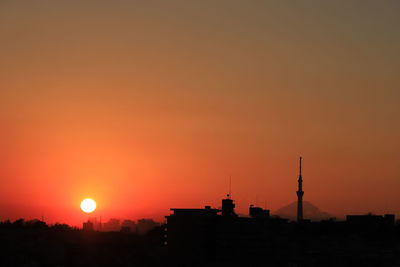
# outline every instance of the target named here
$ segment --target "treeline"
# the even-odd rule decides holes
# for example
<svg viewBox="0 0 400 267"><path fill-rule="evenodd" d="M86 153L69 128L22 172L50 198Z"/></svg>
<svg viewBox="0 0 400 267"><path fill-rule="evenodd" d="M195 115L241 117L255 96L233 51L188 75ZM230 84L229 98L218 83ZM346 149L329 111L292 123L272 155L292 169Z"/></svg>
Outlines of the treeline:
<svg viewBox="0 0 400 267"><path fill-rule="evenodd" d="M80 230L76 227L72 227L67 224L57 223L50 225L49 226L46 222L36 219L30 220L26 220L22 218L13 221L9 221L11 220L0 221L0 228L5 229L43 229L60 230L67 231Z"/></svg>

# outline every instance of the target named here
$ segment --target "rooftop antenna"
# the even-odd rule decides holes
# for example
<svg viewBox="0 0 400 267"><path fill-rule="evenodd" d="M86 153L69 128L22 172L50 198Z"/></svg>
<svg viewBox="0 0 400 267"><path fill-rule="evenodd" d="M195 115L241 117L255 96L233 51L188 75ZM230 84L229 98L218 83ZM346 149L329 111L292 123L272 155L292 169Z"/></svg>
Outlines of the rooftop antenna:
<svg viewBox="0 0 400 267"><path fill-rule="evenodd" d="M231 195L231 174L229 177L229 191L227 195L228 199L230 199Z"/></svg>

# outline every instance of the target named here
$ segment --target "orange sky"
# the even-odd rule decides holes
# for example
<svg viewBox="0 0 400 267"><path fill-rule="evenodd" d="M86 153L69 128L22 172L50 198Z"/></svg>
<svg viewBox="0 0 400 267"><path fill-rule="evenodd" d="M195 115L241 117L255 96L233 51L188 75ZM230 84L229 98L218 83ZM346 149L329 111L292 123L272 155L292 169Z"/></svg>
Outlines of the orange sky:
<svg viewBox="0 0 400 267"><path fill-rule="evenodd" d="M391 212L400 215L400 123L400 28L399 1L347 1L343 3L323 3L313 0L284 3L280 1L167 1L83 1L1 1L0 11L0 219L24 217L31 218L44 216L51 223L58 221L77 225L88 217L78 207L82 198L91 197L99 202L95 216L132 218L153 217L160 219L173 207L200 207L207 205L218 207L228 188L229 175L232 175L232 193L240 213L246 213L249 204L265 205L273 211L295 200L298 156L304 156L304 199L338 217L348 213Z"/></svg>

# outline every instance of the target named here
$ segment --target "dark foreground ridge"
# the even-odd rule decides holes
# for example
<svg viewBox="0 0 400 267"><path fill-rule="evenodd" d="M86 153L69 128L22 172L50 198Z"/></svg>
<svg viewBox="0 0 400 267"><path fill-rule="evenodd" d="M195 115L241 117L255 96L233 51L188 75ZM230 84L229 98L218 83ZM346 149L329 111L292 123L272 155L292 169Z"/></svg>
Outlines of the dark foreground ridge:
<svg viewBox="0 0 400 267"><path fill-rule="evenodd" d="M63 225L48 226L43 222L37 220L26 222L22 220L0 223L1 251L0 266L400 266L400 225L395 223L392 215L378 216L373 214L348 216L346 221L327 220L319 222L304 221L295 222L269 216L268 212L258 207L250 207L250 217L240 217L232 213L207 207L203 209L173 209L173 213L167 217L167 224L156 227L142 235L122 231L116 232L87 231Z"/></svg>
<svg viewBox="0 0 400 267"><path fill-rule="evenodd" d="M400 266L400 225L392 214L381 215L348 215L345 221L338 221L331 219L316 221L309 220L307 210L307 202L303 202L303 182L300 159L300 168L296 203L290 206L290 210L297 210L295 221L270 215L270 211L250 205L248 216L238 216L235 211L235 204L230 195L223 199L221 209L215 209L208 206L198 209L171 209L173 213L166 217L166 224L160 226L150 219L140 220L136 223L127 219L121 224L113 219L104 224L90 219L83 224L83 229L72 228L67 225L50 225L38 220L28 221L18 220L12 223L8 221L0 223L0 242L1 248L0 266L160 266L280 266L284 267L319 266Z"/></svg>
<svg viewBox="0 0 400 267"><path fill-rule="evenodd" d="M64 224L60 224L49 226L44 222L37 220L25 222L21 219L12 223L8 221L0 223L0 237L1 251L0 266L164 266L162 261L166 258L165 254L166 250L162 240L164 232L163 227L156 227L145 234L141 235L136 233L116 232L85 231L81 229L72 228Z"/></svg>

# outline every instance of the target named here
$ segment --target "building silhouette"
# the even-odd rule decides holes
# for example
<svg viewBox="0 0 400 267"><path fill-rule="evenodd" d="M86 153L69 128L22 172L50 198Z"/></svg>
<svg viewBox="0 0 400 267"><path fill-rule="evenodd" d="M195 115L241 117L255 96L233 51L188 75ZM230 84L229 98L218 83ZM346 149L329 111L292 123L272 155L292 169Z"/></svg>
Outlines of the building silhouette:
<svg viewBox="0 0 400 267"><path fill-rule="evenodd" d="M104 232L119 232L121 229L121 220L116 218L110 218L107 222L103 223L102 227Z"/></svg>
<svg viewBox="0 0 400 267"><path fill-rule="evenodd" d="M166 217L167 221L166 226L166 240L169 255L175 259L184 261L188 259L202 261L212 260L216 259L221 260L230 260L233 258L243 258L248 255L260 255L261 251L265 251L271 243L267 242L268 229L267 225L273 222L287 222L287 220L270 218L269 211L252 205L249 208L249 216L245 217L240 217L234 212L235 204L228 193L227 198L222 199L222 209L216 209L206 206L202 209L171 209L174 213Z"/></svg>
<svg viewBox="0 0 400 267"><path fill-rule="evenodd" d="M349 226L353 226L359 229L372 228L393 227L395 224L395 215L393 214L376 215L369 213L370 214L362 215L347 215L346 218L346 222Z"/></svg>
<svg viewBox="0 0 400 267"><path fill-rule="evenodd" d="M249 216L253 218L269 218L270 214L270 212L269 210L265 210L260 207L254 207L254 205L250 205L249 210Z"/></svg>
<svg viewBox="0 0 400 267"><path fill-rule="evenodd" d="M299 160L299 171L298 186L298 190L296 193L298 198L297 205L297 221L299 222L303 220L303 198L304 192L302 189L302 181L303 183L302 174L302 157L300 157Z"/></svg>
<svg viewBox="0 0 400 267"><path fill-rule="evenodd" d="M130 220L123 220L123 222L121 224L121 232L129 233L133 233L137 232L137 225L134 221Z"/></svg>
<svg viewBox="0 0 400 267"><path fill-rule="evenodd" d="M83 223L83 230L86 231L94 231L94 226L93 221L92 223L89 219L88 221Z"/></svg>
<svg viewBox="0 0 400 267"><path fill-rule="evenodd" d="M234 210L235 206L234 201L231 199L230 194L227 194L227 198L222 200L222 216L227 217L233 216L237 216Z"/></svg>
<svg viewBox="0 0 400 267"><path fill-rule="evenodd" d="M147 233L151 230L161 225L152 219L148 219L144 218L138 220L136 226L136 233L142 235L146 234Z"/></svg>

